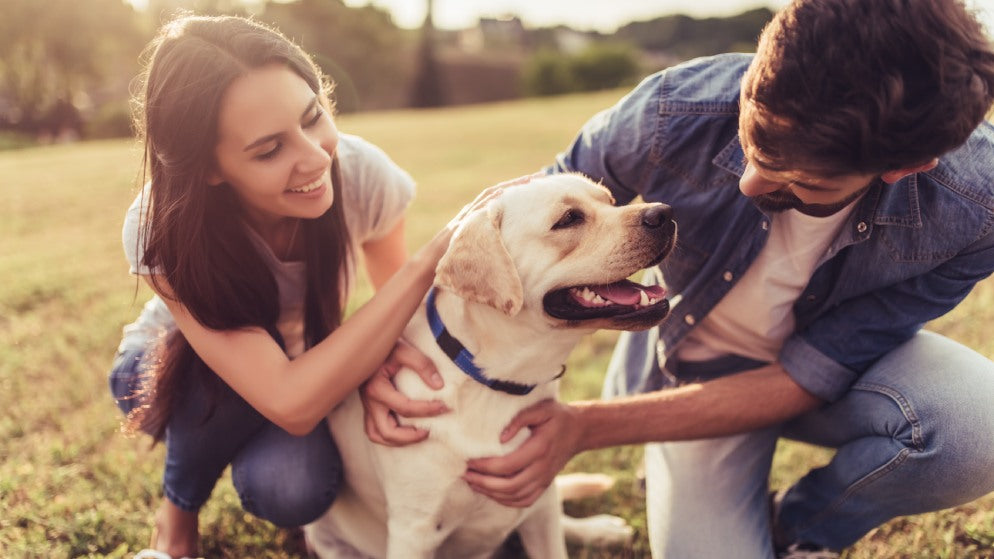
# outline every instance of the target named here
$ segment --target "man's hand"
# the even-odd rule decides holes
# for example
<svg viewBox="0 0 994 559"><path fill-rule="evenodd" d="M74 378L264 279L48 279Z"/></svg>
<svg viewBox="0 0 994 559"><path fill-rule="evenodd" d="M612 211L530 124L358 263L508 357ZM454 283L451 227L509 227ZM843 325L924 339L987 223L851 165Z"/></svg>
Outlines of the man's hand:
<svg viewBox="0 0 994 559"><path fill-rule="evenodd" d="M553 400L545 400L519 413L502 433L501 442L508 442L522 429L528 427L532 435L517 449L505 456L475 459L468 462L468 469L463 478L474 490L506 506L527 507L534 503L544 492L567 462L580 450L579 444L581 433L574 411L570 406Z"/></svg>
<svg viewBox="0 0 994 559"><path fill-rule="evenodd" d="M414 370L429 387L437 390L444 386L443 381L430 359L405 341L400 338L386 360L372 377L359 388L365 412L365 429L368 437L374 442L389 446L399 446L418 442L429 436L427 431L410 426L401 426L396 416L411 417L431 417L449 411L442 401L413 400L397 390L391 379L404 367Z"/></svg>

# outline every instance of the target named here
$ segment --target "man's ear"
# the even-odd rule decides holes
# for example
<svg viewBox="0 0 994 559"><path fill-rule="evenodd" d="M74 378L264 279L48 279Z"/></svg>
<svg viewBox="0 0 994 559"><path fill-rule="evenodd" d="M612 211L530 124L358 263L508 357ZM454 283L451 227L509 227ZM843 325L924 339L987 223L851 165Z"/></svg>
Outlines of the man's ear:
<svg viewBox="0 0 994 559"><path fill-rule="evenodd" d="M485 207L477 210L466 216L455 233L446 252L437 266L435 284L452 290L462 298L492 306L510 316L517 315L523 303L523 288L510 255L501 239L500 228L502 213L498 205L492 202Z"/></svg>
<svg viewBox="0 0 994 559"><path fill-rule="evenodd" d="M925 163L909 167L898 169L881 174L881 180L889 184L892 184L909 175L920 172L928 171L936 167L938 163L938 158L934 158Z"/></svg>

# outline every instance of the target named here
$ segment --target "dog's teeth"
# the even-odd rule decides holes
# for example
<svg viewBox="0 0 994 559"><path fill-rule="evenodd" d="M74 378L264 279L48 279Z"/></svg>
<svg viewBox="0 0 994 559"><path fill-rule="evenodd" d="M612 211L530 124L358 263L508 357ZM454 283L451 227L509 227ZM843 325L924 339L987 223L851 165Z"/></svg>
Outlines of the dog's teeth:
<svg viewBox="0 0 994 559"><path fill-rule="evenodd" d="M642 306L646 306L652 303L650 299L645 291L640 291L640 298L639 305Z"/></svg>

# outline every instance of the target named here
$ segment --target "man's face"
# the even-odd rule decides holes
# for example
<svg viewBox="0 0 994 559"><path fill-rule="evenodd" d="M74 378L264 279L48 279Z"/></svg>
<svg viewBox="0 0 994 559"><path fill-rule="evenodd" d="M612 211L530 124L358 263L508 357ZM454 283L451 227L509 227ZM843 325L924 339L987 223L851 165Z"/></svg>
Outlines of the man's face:
<svg viewBox="0 0 994 559"><path fill-rule="evenodd" d="M865 192L878 176L871 174L848 174L827 176L784 168L762 158L755 149L748 145L745 150L747 162L746 169L739 183L740 191L745 195L751 198L756 206L767 212L777 212L793 209L805 214L817 217L829 216L843 209Z"/></svg>
<svg viewBox="0 0 994 559"><path fill-rule="evenodd" d="M755 119L765 119L781 126L788 123L774 116L765 115L746 97L744 88L740 101L740 137L747 165L739 184L741 192L752 199L756 206L767 212L778 212L794 209L811 216L824 217L837 213L863 194L879 176L874 174L857 174L810 172L791 167L783 162L775 161L766 156L749 141L749 131L756 123Z"/></svg>

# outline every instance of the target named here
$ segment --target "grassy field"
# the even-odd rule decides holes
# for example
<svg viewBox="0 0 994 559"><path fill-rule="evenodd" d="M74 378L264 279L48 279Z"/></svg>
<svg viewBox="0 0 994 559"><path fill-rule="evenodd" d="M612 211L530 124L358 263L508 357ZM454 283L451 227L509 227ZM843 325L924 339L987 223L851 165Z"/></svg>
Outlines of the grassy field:
<svg viewBox="0 0 994 559"><path fill-rule="evenodd" d="M111 141L0 152L0 454L0 557L129 557L147 543L159 492L163 448L149 449L146 440L119 434L120 417L106 388L106 375L123 325L132 320L149 293L128 276L120 241L122 215L133 196L138 153L134 142ZM419 194L408 221L411 248L423 242L483 186L538 169L566 144L584 120L621 96L620 91L555 99L432 111L412 111L343 117L339 128L362 135L380 145L419 182ZM952 510L895 520L873 532L845 555L849 559L892 558L977 558L994 556L994 495ZM287 534L245 514L226 475L201 516L204 552L207 557L298 557ZM582 454L570 464L570 469L611 472L619 481L608 495L571 506L573 513L611 512L627 517L638 531L634 548L609 552L574 550L574 557L648 557L643 500L636 472L641 450L629 447ZM993 356L994 283L982 283L960 308L931 327ZM567 399L595 397L614 337L607 333L591 336L573 355L564 388ZM776 488L790 483L809 468L829 460L828 450L786 443L778 451L771 482Z"/></svg>

